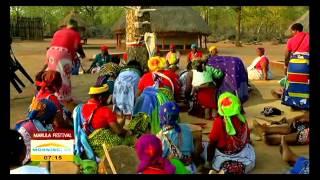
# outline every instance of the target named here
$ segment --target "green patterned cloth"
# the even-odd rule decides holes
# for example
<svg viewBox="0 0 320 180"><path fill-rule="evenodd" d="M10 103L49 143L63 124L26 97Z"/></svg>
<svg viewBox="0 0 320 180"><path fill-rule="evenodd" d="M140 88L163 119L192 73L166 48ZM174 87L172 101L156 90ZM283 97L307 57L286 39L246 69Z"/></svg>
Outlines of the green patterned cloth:
<svg viewBox="0 0 320 180"><path fill-rule="evenodd" d="M97 129L94 131L89 136L89 143L95 154L100 158L102 158L104 155L104 151L102 145L103 144L105 143L108 149L114 146L121 145L126 145L130 146L134 145L134 137L131 136L121 137L114 133L109 129L105 128L99 128L101 129Z"/></svg>
<svg viewBox="0 0 320 180"><path fill-rule="evenodd" d="M128 125L128 129L132 131L136 136L136 137L140 137L141 135L146 133L148 130L148 126L150 122L150 118L147 114L143 112L139 112L139 113L135 115L131 121L130 121Z"/></svg>

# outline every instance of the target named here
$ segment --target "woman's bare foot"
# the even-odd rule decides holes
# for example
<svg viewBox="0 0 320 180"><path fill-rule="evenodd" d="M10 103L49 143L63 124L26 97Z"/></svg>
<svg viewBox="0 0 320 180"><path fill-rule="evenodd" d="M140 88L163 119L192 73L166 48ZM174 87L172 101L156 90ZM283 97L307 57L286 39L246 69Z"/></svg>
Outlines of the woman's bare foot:
<svg viewBox="0 0 320 180"><path fill-rule="evenodd" d="M282 159L283 160L288 163L288 164L292 166L294 165L296 160L296 156L291 150L286 142L285 137L286 136L282 136L281 138L280 151Z"/></svg>
<svg viewBox="0 0 320 180"><path fill-rule="evenodd" d="M281 99L282 93L280 90L271 90L271 93L273 97L277 99Z"/></svg>
<svg viewBox="0 0 320 180"><path fill-rule="evenodd" d="M261 137L265 135L265 133L267 126L266 124L261 125L255 120L251 121L253 122L253 132L255 132L255 134Z"/></svg>

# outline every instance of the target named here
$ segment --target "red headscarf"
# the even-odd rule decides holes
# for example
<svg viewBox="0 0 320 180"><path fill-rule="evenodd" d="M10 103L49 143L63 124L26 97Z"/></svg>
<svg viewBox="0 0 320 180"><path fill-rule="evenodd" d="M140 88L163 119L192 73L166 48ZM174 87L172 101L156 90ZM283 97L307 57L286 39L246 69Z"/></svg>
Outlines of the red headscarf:
<svg viewBox="0 0 320 180"><path fill-rule="evenodd" d="M170 49L175 49L176 47L172 42L170 45Z"/></svg>
<svg viewBox="0 0 320 180"><path fill-rule="evenodd" d="M44 72L42 76L42 83L41 81L40 85L42 88L46 88L46 87L52 90L53 87L55 87L59 90L62 85L62 79L60 73L56 71L51 70L47 70L49 71Z"/></svg>
<svg viewBox="0 0 320 180"><path fill-rule="evenodd" d="M108 47L106 45L102 45L101 47L101 51L108 51Z"/></svg>

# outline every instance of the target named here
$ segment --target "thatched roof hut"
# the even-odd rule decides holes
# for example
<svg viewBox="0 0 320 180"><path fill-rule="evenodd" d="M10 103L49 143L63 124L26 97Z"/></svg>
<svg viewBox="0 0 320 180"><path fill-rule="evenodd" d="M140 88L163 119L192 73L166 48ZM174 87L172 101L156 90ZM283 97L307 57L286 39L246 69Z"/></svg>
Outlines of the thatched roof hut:
<svg viewBox="0 0 320 180"><path fill-rule="evenodd" d="M291 24L290 25L287 30L286 33L286 35L290 35L291 29L290 29L293 24L296 23L301 23L304 27L303 31L308 32L309 32L309 11L307 11L307 12L294 22Z"/></svg>
<svg viewBox="0 0 320 180"><path fill-rule="evenodd" d="M168 49L170 43L175 43L177 48L182 49L189 49L192 43L198 43L199 38L201 40L202 36L210 36L211 32L210 28L200 15L199 13L194 10L190 7L172 6L154 6L150 8L154 8L157 11L150 12L151 24L151 30L157 34L157 45L162 47L162 49ZM121 39L125 38L126 19L124 13L119 19L113 26L111 29L116 35L117 39L117 47L121 46ZM200 47L203 45L200 43Z"/></svg>
<svg viewBox="0 0 320 180"><path fill-rule="evenodd" d="M86 20L83 20L78 11L74 11L74 10L72 11L64 18L60 21L59 26L59 27L63 27L66 26L69 20L72 19L76 21L77 21L79 30L81 31L85 31L87 26L86 22L84 21Z"/></svg>

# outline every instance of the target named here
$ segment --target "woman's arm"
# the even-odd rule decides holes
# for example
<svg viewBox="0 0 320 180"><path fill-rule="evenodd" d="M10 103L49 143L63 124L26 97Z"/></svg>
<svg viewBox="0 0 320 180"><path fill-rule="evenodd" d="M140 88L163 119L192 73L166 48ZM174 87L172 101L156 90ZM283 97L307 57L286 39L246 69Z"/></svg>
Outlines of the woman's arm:
<svg viewBox="0 0 320 180"><path fill-rule="evenodd" d="M267 74L268 70L268 68L267 70L268 66L266 60L264 60L261 62L261 66L264 77L264 80L268 80L268 72Z"/></svg>
<svg viewBox="0 0 320 180"><path fill-rule="evenodd" d="M114 122L113 122L109 124L110 127L113 132L120 136L124 136L128 133L127 130L124 129L120 127L118 123Z"/></svg>
<svg viewBox="0 0 320 180"><path fill-rule="evenodd" d="M186 83L185 96L187 100L190 96L190 94L192 90L192 83L193 75L192 71L187 72L188 74L187 73Z"/></svg>

